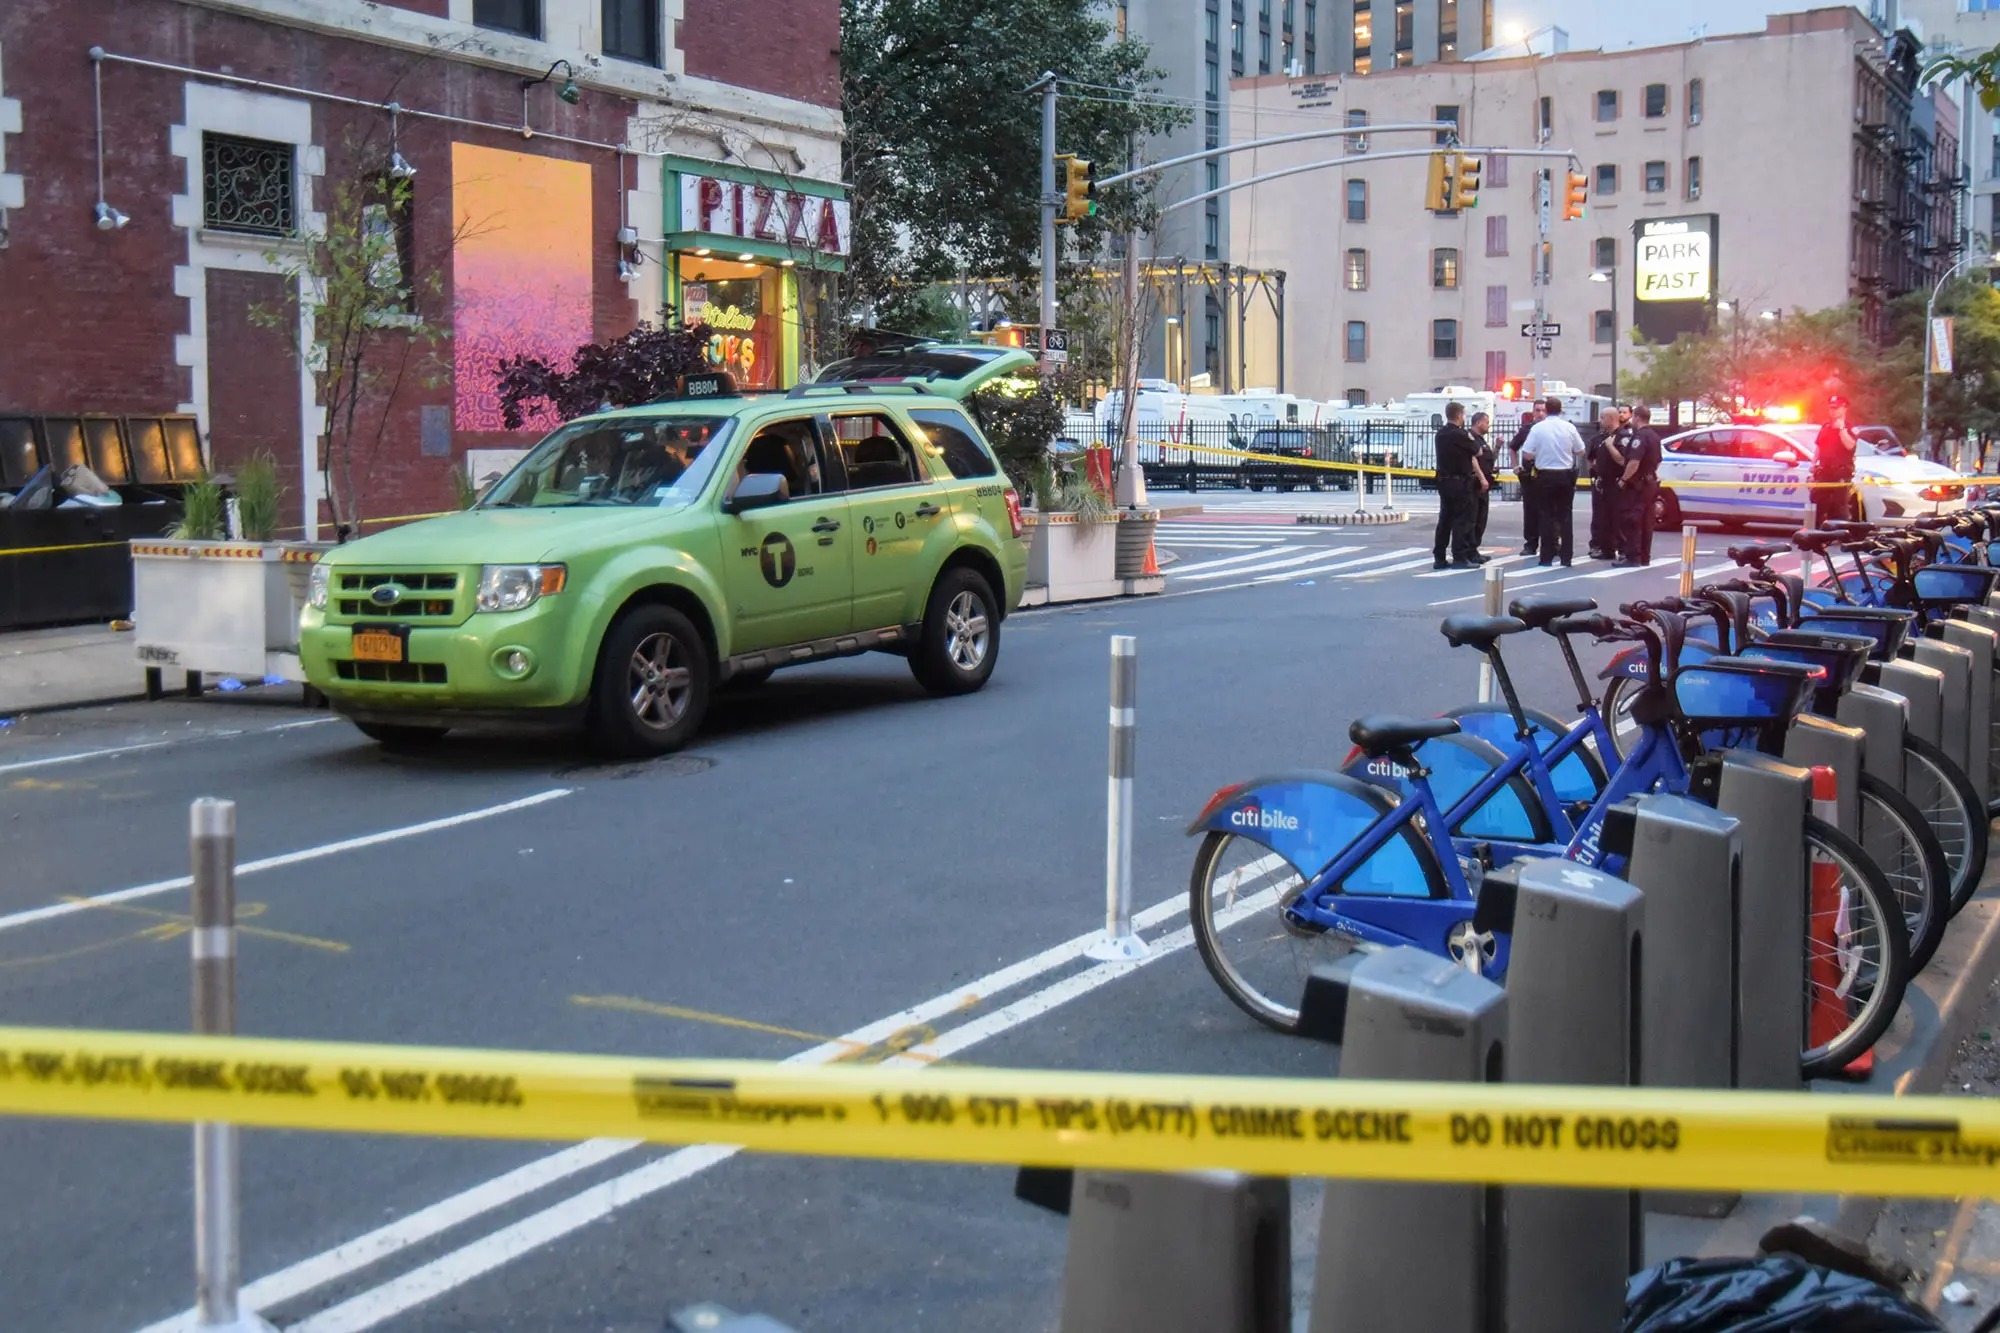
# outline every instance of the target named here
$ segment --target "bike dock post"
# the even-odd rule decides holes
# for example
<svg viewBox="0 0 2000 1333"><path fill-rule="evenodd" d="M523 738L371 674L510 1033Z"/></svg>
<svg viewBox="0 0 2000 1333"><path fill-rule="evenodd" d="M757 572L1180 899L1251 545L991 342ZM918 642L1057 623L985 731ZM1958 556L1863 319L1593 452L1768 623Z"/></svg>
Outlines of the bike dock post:
<svg viewBox="0 0 2000 1333"><path fill-rule="evenodd" d="M1308 1333L1344 1333L1348 1330L1422 1329L1427 1333L1484 1333L1496 1325L1500 1255L1497 1193L1480 1184L1416 1184L1329 1180L1326 1185ZM1312 973L1301 1003L1301 1032L1341 1044L1341 1077L1481 1083L1500 1080L1507 1000L1500 986L1446 959L1406 945L1351 957ZM1482 1115L1456 1127L1476 1139L1505 1132Z"/></svg>
<svg viewBox="0 0 2000 1333"><path fill-rule="evenodd" d="M1856 682L1839 700L1836 719L1841 725L1860 729L1864 733L1863 771L1889 783L1899 792L1905 787L1904 740L1908 731L1909 703L1906 698L1882 687Z"/></svg>
<svg viewBox="0 0 2000 1333"><path fill-rule="evenodd" d="M1808 874L1804 824L1811 810L1812 784L1810 771L1753 751L1729 750L1722 755L1716 809L1738 821L1742 850L1737 922L1738 1000L1736 1087L1797 1092L1802 1086L1798 1033L1804 1032L1804 956L1799 942L1805 938Z"/></svg>
<svg viewBox="0 0 2000 1333"><path fill-rule="evenodd" d="M1484 614L1489 617L1497 617L1505 613L1505 571L1497 566L1488 566L1483 573ZM1497 687L1490 654L1481 653L1478 682L1478 703L1491 703L1497 699Z"/></svg>
<svg viewBox="0 0 2000 1333"><path fill-rule="evenodd" d="M1876 669L1876 685L1905 699L1908 705L1907 717L1908 733L1936 745L1942 745L1944 676L1939 670L1909 660L1898 660L1881 663Z"/></svg>
<svg viewBox="0 0 2000 1333"><path fill-rule="evenodd" d="M1934 639L1924 638L1914 642L1913 657L1917 664L1932 667L1943 674L1942 713L1942 747L1950 758L1970 776L1973 766L1971 762L1971 698L1973 691L1973 655L1968 649Z"/></svg>
<svg viewBox="0 0 2000 1333"><path fill-rule="evenodd" d="M194 1031L206 1035L232 1035L235 1030L235 926L236 803L203 797L190 808L192 1009ZM198 1123L193 1132L195 1226L196 1324L199 1329L243 1333L274 1333L270 1324L239 1306L240 1264L239 1131L232 1124Z"/></svg>
<svg viewBox="0 0 2000 1333"><path fill-rule="evenodd" d="M1222 1171L1166 1173L1024 1169L1016 1194L1070 1216L1058 1333L1290 1333L1291 1298L1290 1181Z"/></svg>
<svg viewBox="0 0 2000 1333"><path fill-rule="evenodd" d="M1644 896L1629 883L1561 859L1534 859L1494 871L1484 879L1475 919L1477 929L1511 934L1507 979L1506 1082L1558 1085L1630 1086L1636 1082ZM1504 1190L1505 1272L1503 1284L1504 1328L1554 1333L1588 1333L1616 1327L1623 1312L1625 1279L1642 1265L1643 1220L1638 1192L1511 1187ZM1548 1134L1552 1148L1587 1147L1593 1125L1542 1120L1531 1126L1506 1125L1502 1133Z"/></svg>
<svg viewBox="0 0 2000 1333"><path fill-rule="evenodd" d="M1864 768L1865 734L1859 729L1808 714L1796 718L1786 736L1783 758L1789 763L1808 768L1822 766L1833 770L1837 783L1837 828L1859 842L1863 839L1860 812L1859 778Z"/></svg>
<svg viewBox="0 0 2000 1333"><path fill-rule="evenodd" d="M1611 808L1603 831L1602 848L1628 857L1626 880L1646 895L1646 956L1666 961L1663 966L1641 966L1639 1083L1646 1087L1731 1088L1737 1077L1736 1036L1741 1026L1736 928L1742 853L1739 820L1686 797L1661 795L1631 798ZM1654 1192L1646 1197L1649 1210L1687 1216L1720 1217L1732 1211L1739 1195Z"/></svg>
<svg viewBox="0 0 2000 1333"><path fill-rule="evenodd" d="M1694 569L1697 553L1697 526L1689 523L1682 526L1681 558L1678 595L1683 598L1692 597L1694 592Z"/></svg>
<svg viewBox="0 0 2000 1333"><path fill-rule="evenodd" d="M1133 791L1135 758L1137 649L1135 636L1113 635L1111 641L1109 780L1107 814L1106 893L1106 937L1089 948L1087 956L1100 961L1136 961L1148 955L1149 947L1135 933L1131 923L1132 881Z"/></svg>
<svg viewBox="0 0 2000 1333"><path fill-rule="evenodd" d="M1965 772L1982 799L1991 802L1993 796L1990 767L1991 729L1993 717L1993 669L1996 651L2000 649L2000 635L1992 627L1954 619L1939 622L1944 643L1966 649L1971 655L1968 700L1968 728L1969 762Z"/></svg>

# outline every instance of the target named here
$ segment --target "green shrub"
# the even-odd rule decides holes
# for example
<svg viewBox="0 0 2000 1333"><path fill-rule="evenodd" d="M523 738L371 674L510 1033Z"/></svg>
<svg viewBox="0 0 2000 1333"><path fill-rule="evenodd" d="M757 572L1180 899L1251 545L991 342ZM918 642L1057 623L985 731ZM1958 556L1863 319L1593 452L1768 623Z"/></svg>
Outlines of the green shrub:
<svg viewBox="0 0 2000 1333"><path fill-rule="evenodd" d="M235 489L238 521L243 539L261 542L270 540L275 534L279 522L282 488L278 479L275 462L269 455L260 453L244 463L237 471Z"/></svg>
<svg viewBox="0 0 2000 1333"><path fill-rule="evenodd" d="M205 473L198 480L185 488L183 517L169 535L182 540L221 540L226 534L226 510L222 487Z"/></svg>

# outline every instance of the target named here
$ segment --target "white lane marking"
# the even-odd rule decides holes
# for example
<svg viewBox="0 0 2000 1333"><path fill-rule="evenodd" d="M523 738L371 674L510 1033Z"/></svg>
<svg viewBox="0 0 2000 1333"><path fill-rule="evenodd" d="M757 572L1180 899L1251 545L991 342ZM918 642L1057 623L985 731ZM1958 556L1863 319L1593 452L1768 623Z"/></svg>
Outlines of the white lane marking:
<svg viewBox="0 0 2000 1333"><path fill-rule="evenodd" d="M1248 550L1264 548L1277 543L1255 541L1250 539L1233 540L1229 539L1206 541L1194 541L1178 538L1162 539L1157 543L1160 547L1176 551L1193 549L1210 550Z"/></svg>
<svg viewBox="0 0 2000 1333"><path fill-rule="evenodd" d="M22 761L0 765L0 774L10 773L147 751L203 740L275 733L303 727L323 725L340 719L329 717L316 717L255 729L235 729L167 740L126 745Z"/></svg>
<svg viewBox="0 0 2000 1333"><path fill-rule="evenodd" d="M1177 575L1183 581L1200 581L1245 575L1281 569L1325 559L1327 552L1323 549L1313 549L1300 554L1284 556L1277 553L1288 551L1298 551L1296 547L1273 548L1269 554L1278 555L1278 558L1264 559L1260 562L1222 569L1212 568L1205 572Z"/></svg>
<svg viewBox="0 0 2000 1333"><path fill-rule="evenodd" d="M1583 576L1596 579L1604 579L1639 572L1642 567L1634 566L1615 566L1609 569L1595 572ZM1645 569L1659 568L1666 565L1678 565L1680 561L1679 555L1656 557Z"/></svg>
<svg viewBox="0 0 2000 1333"><path fill-rule="evenodd" d="M1349 580L1371 578L1423 567L1433 563L1432 557L1427 553L1420 558L1378 568L1337 575L1337 578Z"/></svg>
<svg viewBox="0 0 2000 1333"><path fill-rule="evenodd" d="M240 1293L245 1308L269 1309L429 1240L476 1217L506 1206L642 1145L635 1140L598 1139L579 1144L531 1162L322 1253L250 1283ZM820 1064L913 1026L928 1023L1076 961L1103 938L1100 928L1063 942L948 991L787 1058L784 1063ZM1181 892L1133 914L1134 929L1149 929L1184 912L1187 896ZM643 1174L649 1181L672 1173L669 1163L687 1163L715 1149L689 1147L607 1184L615 1186ZM139 1333L192 1333L198 1327L191 1309L146 1327ZM657 1189L693 1171L654 1184ZM696 1170L714 1163L700 1160ZM725 1158L736 1149L720 1149Z"/></svg>
<svg viewBox="0 0 2000 1333"><path fill-rule="evenodd" d="M1524 558L1518 555L1507 555L1496 557L1489 557L1481 568L1486 569L1500 568ZM1429 579L1446 578L1469 571L1449 569L1442 571L1434 571L1414 575L1420 579Z"/></svg>
<svg viewBox="0 0 2000 1333"><path fill-rule="evenodd" d="M1254 559L1270 553L1270 547L1250 554L1218 558L1172 571L1178 577L1194 571L1215 569L1227 566L1241 565L1244 561ZM1324 558L1364 549L1358 546L1322 548L1311 553L1313 558ZM1227 571L1231 575L1249 573L1249 569L1235 568ZM1285 547L1278 550L1296 550L1296 547Z"/></svg>
<svg viewBox="0 0 2000 1333"><path fill-rule="evenodd" d="M361 1333L520 1257L734 1156L742 1150L733 1146L700 1145L684 1148L599 1184L291 1326L286 1333ZM920 1048L927 1055L956 1054L1190 946L1194 937L1190 924L1152 941L1149 953L1140 959L1099 964L1071 975L955 1029ZM1226 926L1277 901L1277 887L1264 890L1218 915L1218 924ZM1177 895L1134 917L1135 928L1153 924L1184 906L1185 895ZM825 1063L806 1052L785 1063ZM894 1058L896 1063L925 1064L904 1054ZM246 1288L245 1305L254 1305Z"/></svg>
<svg viewBox="0 0 2000 1333"><path fill-rule="evenodd" d="M240 864L235 870L238 876L289 866L475 822L532 807L569 795L572 789L557 788L512 801L459 814L320 845ZM183 876L0 916L0 930L13 929L34 923L189 887L192 878Z"/></svg>
<svg viewBox="0 0 2000 1333"><path fill-rule="evenodd" d="M1260 583L1307 577L1340 570L1355 568L1398 558L1408 554L1408 550L1396 550L1337 562L1332 564L1288 571L1272 575L1267 575L1255 581Z"/></svg>

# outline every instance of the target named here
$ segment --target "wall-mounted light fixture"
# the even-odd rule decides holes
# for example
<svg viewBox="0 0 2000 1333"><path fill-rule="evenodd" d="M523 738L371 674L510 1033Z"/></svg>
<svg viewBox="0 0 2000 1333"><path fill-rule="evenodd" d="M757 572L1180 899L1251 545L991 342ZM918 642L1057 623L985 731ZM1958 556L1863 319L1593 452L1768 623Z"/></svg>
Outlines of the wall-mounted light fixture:
<svg viewBox="0 0 2000 1333"><path fill-rule="evenodd" d="M386 105L391 117L391 153L388 171L391 177L401 180L412 179L417 173L417 169L399 150L399 121L401 108L399 103L392 101Z"/></svg>
<svg viewBox="0 0 2000 1333"><path fill-rule="evenodd" d="M130 220L129 216L109 204L106 199L104 183L104 125L102 107L102 64L105 54L103 47L93 45L88 52L93 68L93 96L95 120L96 178L97 188L93 214L96 227L100 230L111 231L125 227Z"/></svg>
<svg viewBox="0 0 2000 1333"><path fill-rule="evenodd" d="M565 103L575 106L580 100L580 91L575 81L573 66L566 60L559 59L551 64L542 76L534 79L525 79L521 81L522 113L521 131L524 138L533 136L533 130L527 123L527 100L530 90L551 80L557 68L564 70L564 79L557 88L557 96Z"/></svg>

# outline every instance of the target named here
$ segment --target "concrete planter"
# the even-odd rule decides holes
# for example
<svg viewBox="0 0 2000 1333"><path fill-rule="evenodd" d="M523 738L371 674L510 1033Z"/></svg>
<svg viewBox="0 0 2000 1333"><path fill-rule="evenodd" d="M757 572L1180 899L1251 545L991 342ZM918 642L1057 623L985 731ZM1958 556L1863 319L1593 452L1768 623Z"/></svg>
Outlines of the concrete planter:
<svg viewBox="0 0 2000 1333"><path fill-rule="evenodd" d="M1161 513L1156 509L1134 509L1120 512L1117 526L1116 575L1122 580L1135 580L1149 576L1146 568Z"/></svg>
<svg viewBox="0 0 2000 1333"><path fill-rule="evenodd" d="M190 691L197 691L204 672L258 680L271 676L304 683L297 652L299 615L305 603L311 566L332 543L207 541L157 538L131 541L135 653L146 672L148 695L159 695L164 671L185 671Z"/></svg>
<svg viewBox="0 0 2000 1333"><path fill-rule="evenodd" d="M1046 589L1045 600L1052 603L1119 596L1126 590L1118 575L1116 521L1087 521L1072 513L1032 513L1024 516L1031 527L1027 583Z"/></svg>

